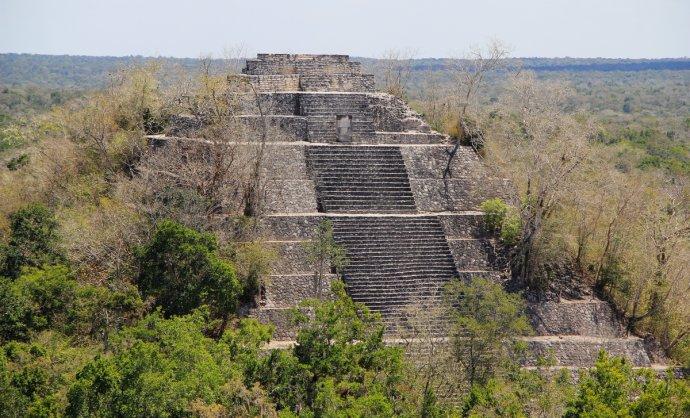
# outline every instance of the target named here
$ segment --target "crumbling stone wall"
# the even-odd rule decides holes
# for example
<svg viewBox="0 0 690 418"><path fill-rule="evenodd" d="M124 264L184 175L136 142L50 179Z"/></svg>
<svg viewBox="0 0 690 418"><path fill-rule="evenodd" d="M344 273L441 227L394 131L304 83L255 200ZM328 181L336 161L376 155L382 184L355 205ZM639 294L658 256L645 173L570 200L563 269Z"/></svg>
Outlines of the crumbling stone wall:
<svg viewBox="0 0 690 418"><path fill-rule="evenodd" d="M243 73L253 75L321 74L361 74L361 64L357 62L350 62L348 55L317 55L295 54L258 54L256 59L247 60Z"/></svg>
<svg viewBox="0 0 690 418"><path fill-rule="evenodd" d="M374 76L367 74L312 74L308 75L301 75L299 78L299 89L303 91L334 92L373 92L375 87Z"/></svg>

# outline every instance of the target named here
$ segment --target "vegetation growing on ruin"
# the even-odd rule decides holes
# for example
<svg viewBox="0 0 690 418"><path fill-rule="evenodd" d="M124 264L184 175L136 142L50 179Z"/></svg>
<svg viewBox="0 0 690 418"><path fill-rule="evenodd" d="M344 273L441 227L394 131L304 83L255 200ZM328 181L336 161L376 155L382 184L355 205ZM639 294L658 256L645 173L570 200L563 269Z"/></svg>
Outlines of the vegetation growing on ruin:
<svg viewBox="0 0 690 418"><path fill-rule="evenodd" d="M686 121L688 117L688 73L564 73L517 71L520 67L504 62L499 71L487 72L477 86L478 72L503 53L501 44L474 51L468 58L473 65L417 72L407 90L421 112L437 127L459 140L475 145L481 139L480 155L497 174L509 180L517 194L515 201L500 204L496 199L484 203L489 223L508 249L514 277L522 285L539 292L559 291L549 271L571 271L582 284L593 286L601 296L613 302L627 321L630 332L654 336L666 352L683 365L690 361L690 302L686 291L690 283L690 272L686 267L690 262L690 174L687 170L690 154L690 139ZM507 213L515 214L510 220L503 220Z"/></svg>
<svg viewBox="0 0 690 418"><path fill-rule="evenodd" d="M104 89L90 93L33 91L30 87L5 87L3 99L11 105L0 120L0 231L0 416L384 416L599 415L626 410L630 416L686 416L690 411L688 382L634 370L624 361L604 355L576 384L564 372L551 375L520 368L521 336L529 333L520 297L485 279L450 286L448 297L454 315L451 351L406 357L401 348L384 345L380 317L348 299L341 285L334 286L334 300L310 302L296 319L305 325L297 336L298 345L285 350L266 350L272 329L241 316L255 301L272 256L253 240L254 219L261 211L262 130L243 129L233 121L234 104L218 98L251 93L246 86L232 85L209 64L194 76L178 75L179 84L160 81L155 66L116 73ZM653 105L647 96L620 100L621 85L610 86L610 103L598 89L616 77L598 74L593 88L579 74L569 75L575 90L545 75L505 75L506 83L496 83L494 74L471 90L472 107L448 101L414 84L425 79L412 71L408 87L404 70L391 71L399 95L407 94L440 127L462 141L481 132L483 158L513 183L519 199L508 202L493 199L483 206L488 223L511 253L515 273L529 288L548 289L553 285L541 272L545 265L565 265L615 303L635 332L652 334L681 365L690 361L688 239L687 115L670 111L676 101ZM175 142L154 154L143 137L169 128L172 116L182 113L209 123L195 133L209 145L202 154ZM331 227L324 223L311 249L317 285L345 257L333 244ZM686 74L675 74L661 89L682 98ZM228 147L241 139L258 144L250 150ZM620 81L645 92L638 81ZM611 103L621 108L611 116Z"/></svg>

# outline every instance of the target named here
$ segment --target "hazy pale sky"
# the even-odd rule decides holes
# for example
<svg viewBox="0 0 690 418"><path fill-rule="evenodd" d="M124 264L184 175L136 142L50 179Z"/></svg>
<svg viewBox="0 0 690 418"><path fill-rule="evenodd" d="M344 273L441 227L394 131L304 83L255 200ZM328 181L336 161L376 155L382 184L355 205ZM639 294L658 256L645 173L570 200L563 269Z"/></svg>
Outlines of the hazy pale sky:
<svg viewBox="0 0 690 418"><path fill-rule="evenodd" d="M80 0L0 0L0 52L87 55L132 55L194 57L211 54L221 56L225 48L243 44L250 55L260 52L342 53L375 58L389 48L412 48L418 57L438 57L459 56L472 45L482 44L495 37L510 45L513 56L574 57L619 57L646 58L690 56L690 0L334 0Z"/></svg>

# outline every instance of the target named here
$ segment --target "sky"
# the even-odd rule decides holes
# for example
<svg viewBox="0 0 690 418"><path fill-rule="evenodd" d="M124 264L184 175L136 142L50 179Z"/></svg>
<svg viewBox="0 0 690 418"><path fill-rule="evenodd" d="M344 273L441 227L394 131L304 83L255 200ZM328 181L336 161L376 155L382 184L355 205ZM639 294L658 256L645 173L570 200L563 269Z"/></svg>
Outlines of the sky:
<svg viewBox="0 0 690 418"><path fill-rule="evenodd" d="M258 52L289 53L338 53L378 58L389 49L414 51L416 57L460 57L472 47L497 39L507 44L515 57L596 57L653 58L690 56L690 0L320 0L0 0L0 52L110 56L134 55L187 57L222 56L227 51L242 46L248 57Z"/></svg>

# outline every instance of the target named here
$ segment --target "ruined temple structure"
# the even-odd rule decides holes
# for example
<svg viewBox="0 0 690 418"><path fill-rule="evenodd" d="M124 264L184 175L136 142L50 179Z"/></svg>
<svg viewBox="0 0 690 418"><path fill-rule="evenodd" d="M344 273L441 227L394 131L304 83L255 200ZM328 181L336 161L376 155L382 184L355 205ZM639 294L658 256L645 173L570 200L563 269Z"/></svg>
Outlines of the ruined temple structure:
<svg viewBox="0 0 690 418"><path fill-rule="evenodd" d="M399 98L375 91L373 75L363 74L361 66L344 55L311 55L261 54L248 61L243 72L258 92L267 123L282 134L268 140L271 156L267 170L267 213L260 226L266 243L279 255L262 295L261 305L251 313L262 321L275 323L277 340L289 340L295 336L289 318L291 309L304 299L321 296L321 286L314 283L314 268L308 259L304 244L311 239L318 223L327 218L332 222L335 240L345 248L349 262L343 276L350 297L381 313L391 338L404 329L410 305L416 303L435 304L441 301L443 285L453 278L467 279L477 274L498 281L505 276L491 236L484 230L479 204L490 197L505 196L505 182L490 175L471 147L462 146L450 163L451 170L444 176L452 145L447 137L434 131ZM629 358L638 367L653 363L642 339L626 335L609 304L591 296L579 299L531 303L529 312L537 334L526 341L534 354L524 365L534 365L538 354L552 353L558 366L575 367L592 365L600 349ZM248 109L245 118L249 121L257 117L256 110Z"/></svg>

